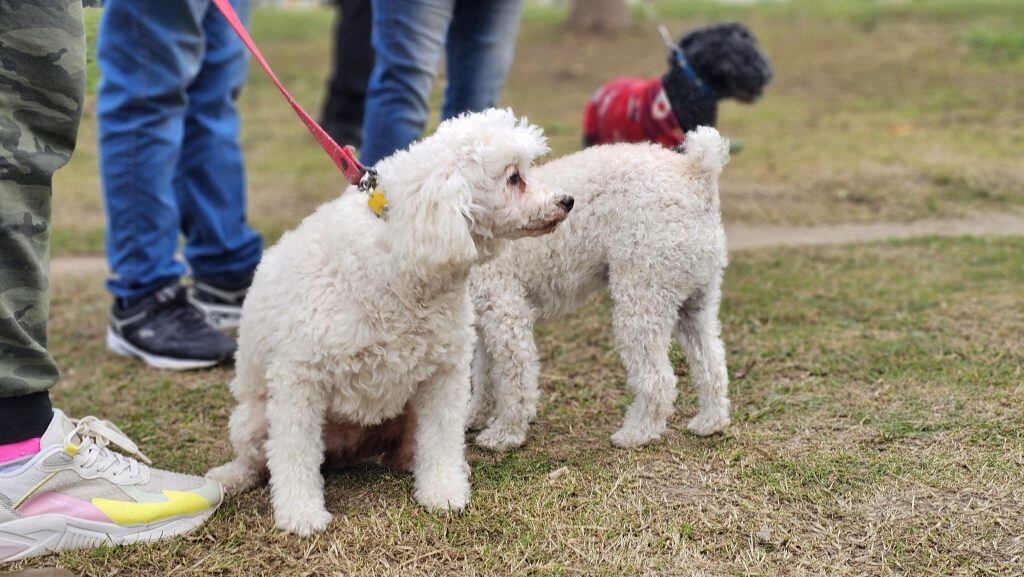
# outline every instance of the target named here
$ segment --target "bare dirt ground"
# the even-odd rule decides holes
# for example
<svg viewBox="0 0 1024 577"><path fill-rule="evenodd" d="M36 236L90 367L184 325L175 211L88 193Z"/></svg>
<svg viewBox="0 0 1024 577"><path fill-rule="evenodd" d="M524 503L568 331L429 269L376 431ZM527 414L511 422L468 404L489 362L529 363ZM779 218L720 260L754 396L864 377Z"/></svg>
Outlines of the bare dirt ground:
<svg viewBox="0 0 1024 577"><path fill-rule="evenodd" d="M787 246L812 246L846 244L891 239L899 239L930 236L1024 236L1024 215L1006 214L994 214L962 219L928 219L909 222L855 223L819 226L761 226L745 224L726 225L729 251L735 251ZM103 258L98 256L68 256L54 258L51 263L51 274L58 278L65 277L97 276L106 272L106 264Z"/></svg>

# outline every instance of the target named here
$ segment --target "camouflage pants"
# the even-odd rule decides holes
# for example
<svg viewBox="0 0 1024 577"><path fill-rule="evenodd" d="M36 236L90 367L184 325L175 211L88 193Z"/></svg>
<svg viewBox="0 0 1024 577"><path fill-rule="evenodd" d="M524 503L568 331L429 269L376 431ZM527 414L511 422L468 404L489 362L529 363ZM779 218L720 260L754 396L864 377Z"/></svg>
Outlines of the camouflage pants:
<svg viewBox="0 0 1024 577"><path fill-rule="evenodd" d="M18 396L49 389L58 378L58 370L46 347L49 298L48 274L52 176L68 161L75 146L84 92L85 45L81 0L0 0L0 397Z"/></svg>

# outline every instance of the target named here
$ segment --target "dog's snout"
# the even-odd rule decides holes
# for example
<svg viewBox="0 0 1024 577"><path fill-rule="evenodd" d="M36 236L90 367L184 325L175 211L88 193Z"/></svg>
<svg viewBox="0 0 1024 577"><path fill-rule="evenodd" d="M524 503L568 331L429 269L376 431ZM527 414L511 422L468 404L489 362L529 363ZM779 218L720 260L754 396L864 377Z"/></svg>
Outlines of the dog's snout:
<svg viewBox="0 0 1024 577"><path fill-rule="evenodd" d="M570 212L574 205L574 198L568 195L564 195L559 199L558 204L566 213Z"/></svg>

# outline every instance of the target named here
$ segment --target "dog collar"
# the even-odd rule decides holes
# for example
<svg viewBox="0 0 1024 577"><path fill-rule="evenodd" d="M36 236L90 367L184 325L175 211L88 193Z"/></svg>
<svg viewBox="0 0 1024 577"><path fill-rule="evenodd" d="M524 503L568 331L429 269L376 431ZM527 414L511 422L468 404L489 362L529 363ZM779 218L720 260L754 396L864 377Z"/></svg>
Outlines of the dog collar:
<svg viewBox="0 0 1024 577"><path fill-rule="evenodd" d="M673 45L671 60L673 65L679 68L687 77L691 82L699 88L702 94L714 96L714 90L700 78L690 64L681 49Z"/></svg>

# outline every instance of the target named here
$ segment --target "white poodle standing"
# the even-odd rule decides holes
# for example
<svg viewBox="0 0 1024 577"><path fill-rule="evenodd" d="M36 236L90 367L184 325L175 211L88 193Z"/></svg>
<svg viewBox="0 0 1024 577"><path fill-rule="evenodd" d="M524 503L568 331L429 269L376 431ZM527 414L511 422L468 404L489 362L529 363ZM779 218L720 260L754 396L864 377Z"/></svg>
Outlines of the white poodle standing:
<svg viewBox="0 0 1024 577"><path fill-rule="evenodd" d="M717 180L728 157L728 144L714 128L701 127L687 135L684 154L647 144L622 144L593 147L534 169L534 179L573 194L578 206L571 217L549 236L520 241L515 248L474 269L469 282L478 318L476 324L479 338L474 361L474 386L469 426L482 429L475 442L498 451L523 444L538 401L539 362L533 335L534 322L560 317L575 309L596 291L607 288L614 302L613 321L615 345L627 372L627 385L636 396L612 442L619 447L634 447L658 440L666 429L676 395L676 378L668 356L673 335L684 350L699 399L699 412L688 424L697 435L709 435L729 425L728 377L718 317L722 276L727 260L724 231L721 220Z"/></svg>
<svg viewBox="0 0 1024 577"><path fill-rule="evenodd" d="M532 183L529 174L531 160L548 150L540 128L516 121L510 110L491 110L446 121L433 135L377 164L379 189L388 197L387 217L380 220L367 205L368 195L353 188L321 207L266 253L243 307L235 376L230 388L238 402L229 424L236 459L209 472L231 493L247 489L269 474L276 526L301 536L324 529L332 517L325 508L321 467L326 457L343 462L384 449L389 460L412 467L416 501L431 509L462 509L470 494L464 446L473 341L473 313L466 280L472 266L490 257L503 239L547 233L568 214L573 199Z"/></svg>

